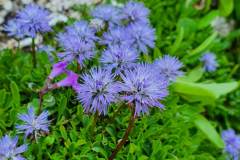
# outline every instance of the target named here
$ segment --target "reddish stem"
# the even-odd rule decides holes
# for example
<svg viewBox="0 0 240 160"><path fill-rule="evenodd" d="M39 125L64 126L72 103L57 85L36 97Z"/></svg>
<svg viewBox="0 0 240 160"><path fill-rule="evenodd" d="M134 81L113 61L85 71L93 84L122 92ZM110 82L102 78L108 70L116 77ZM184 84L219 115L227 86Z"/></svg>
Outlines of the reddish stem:
<svg viewBox="0 0 240 160"><path fill-rule="evenodd" d="M134 126L135 116L135 107L131 105L129 105L130 109L132 113L131 114L130 120L128 126L128 128L127 128L123 137L121 141L119 142L109 158L107 159L109 160L113 160L116 156L117 154L121 149L126 142L127 142L128 138L129 135Z"/></svg>

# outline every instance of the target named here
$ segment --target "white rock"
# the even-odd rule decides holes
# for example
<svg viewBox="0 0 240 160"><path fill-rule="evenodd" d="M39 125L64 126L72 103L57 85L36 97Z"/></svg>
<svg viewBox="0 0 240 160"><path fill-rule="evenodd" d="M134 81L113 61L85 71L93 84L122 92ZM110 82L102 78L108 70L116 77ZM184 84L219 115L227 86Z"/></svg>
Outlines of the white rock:
<svg viewBox="0 0 240 160"><path fill-rule="evenodd" d="M64 16L66 15L56 13L52 13L50 16L50 20L51 19L49 23L50 26L54 26L55 25L59 22L67 22L68 18L69 17Z"/></svg>
<svg viewBox="0 0 240 160"><path fill-rule="evenodd" d="M13 3L10 1L6 0L3 5L3 8L8 11L11 11L13 8Z"/></svg>

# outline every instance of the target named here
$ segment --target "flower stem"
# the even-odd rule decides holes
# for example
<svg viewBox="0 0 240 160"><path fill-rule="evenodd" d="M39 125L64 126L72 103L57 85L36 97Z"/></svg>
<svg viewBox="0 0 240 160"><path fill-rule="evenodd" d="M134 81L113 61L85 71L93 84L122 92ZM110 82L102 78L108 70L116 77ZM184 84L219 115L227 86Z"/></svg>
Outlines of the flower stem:
<svg viewBox="0 0 240 160"><path fill-rule="evenodd" d="M33 67L36 68L37 61L36 60L36 54L35 45L35 41L33 37L32 39L32 59Z"/></svg>
<svg viewBox="0 0 240 160"><path fill-rule="evenodd" d="M128 127L126 130L124 135L120 142L119 142L109 158L107 159L109 160L113 160L116 156L117 154L121 149L126 142L127 142L128 138L129 135L134 126L135 116L135 108L134 106L130 106L131 112L132 112L131 115L129 122Z"/></svg>

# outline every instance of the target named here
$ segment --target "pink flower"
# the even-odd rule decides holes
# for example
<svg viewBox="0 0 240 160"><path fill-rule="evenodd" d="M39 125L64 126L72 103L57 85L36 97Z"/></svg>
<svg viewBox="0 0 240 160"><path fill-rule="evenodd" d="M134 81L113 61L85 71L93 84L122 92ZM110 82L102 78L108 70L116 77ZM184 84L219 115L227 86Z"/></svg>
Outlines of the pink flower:
<svg viewBox="0 0 240 160"><path fill-rule="evenodd" d="M75 73L71 71L66 71L67 75L68 76L64 79L60 81L56 84L58 88L59 87L68 87L70 86L74 88L75 89L79 88L78 87L78 76L79 78L78 74Z"/></svg>
<svg viewBox="0 0 240 160"><path fill-rule="evenodd" d="M51 72L48 77L50 79L52 79L66 71L67 70L65 70L68 64L66 61L62 61L60 62L59 62L53 65L52 71Z"/></svg>

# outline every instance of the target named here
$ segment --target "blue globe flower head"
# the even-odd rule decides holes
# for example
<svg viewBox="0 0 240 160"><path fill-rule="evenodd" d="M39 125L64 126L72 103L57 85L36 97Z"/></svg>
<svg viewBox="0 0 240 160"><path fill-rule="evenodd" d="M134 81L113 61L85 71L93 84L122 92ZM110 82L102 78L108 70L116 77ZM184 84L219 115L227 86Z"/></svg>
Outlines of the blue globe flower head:
<svg viewBox="0 0 240 160"><path fill-rule="evenodd" d="M92 28L90 26L87 21L83 20L76 22L72 25L67 27L66 28L66 32L70 35L77 36L83 40L84 41L89 42L93 42L97 40L98 39L95 34L95 30Z"/></svg>
<svg viewBox="0 0 240 160"><path fill-rule="evenodd" d="M83 83L79 85L78 98L81 103L82 103L85 112L89 112L93 113L97 112L100 114L106 115L108 110L108 106L112 103L117 101L119 87L118 83L114 82L114 79L112 74L108 71L104 69L98 68L92 68L89 74L83 74L82 79Z"/></svg>
<svg viewBox="0 0 240 160"><path fill-rule="evenodd" d="M160 100L163 100L168 94L168 89L167 91L168 83L163 79L159 79L159 78L151 69L149 65L145 64L140 64L136 66L135 65L134 69L125 71L125 73L121 75L121 77L123 81L120 86L121 90L123 93L122 99L128 102L128 103L132 103L135 107L135 116L140 116L142 112L142 114L148 113L150 107L156 107L163 108L163 106L160 102Z"/></svg>
<svg viewBox="0 0 240 160"><path fill-rule="evenodd" d="M124 7L122 13L123 11L124 19L129 23L140 23L144 24L145 22L145 24L149 23L148 17L149 13L149 9L146 8L143 3L139 2L128 2Z"/></svg>
<svg viewBox="0 0 240 160"><path fill-rule="evenodd" d="M127 29L127 33L130 34L130 38L132 41L132 45L140 52L147 53L148 47L150 48L154 48L155 46L155 30L149 25L142 23L136 23L128 25Z"/></svg>
<svg viewBox="0 0 240 160"><path fill-rule="evenodd" d="M216 70L218 65L217 60L216 62L216 57L214 53L208 52L209 53L205 53L200 59L201 62L202 60L204 67L203 65L204 70L208 72L212 72Z"/></svg>
<svg viewBox="0 0 240 160"><path fill-rule="evenodd" d="M100 5L95 8L92 10L91 15L95 18L101 19L106 22L111 26L120 25L121 23L121 21L123 17L122 13L120 8L110 5L106 4L105 4L104 5Z"/></svg>
<svg viewBox="0 0 240 160"><path fill-rule="evenodd" d="M8 36L13 37L17 38L15 39L20 39L24 37L24 34L21 28L22 28L21 25L21 24L18 19L14 18L14 19L9 20L5 26L4 27L4 31L7 32Z"/></svg>
<svg viewBox="0 0 240 160"><path fill-rule="evenodd" d="M84 65L84 61L92 58L95 54L95 42L98 38L93 34L95 34L94 30L90 29L87 22L83 21L79 21L73 25L66 28L66 32L58 34L57 39L60 44L64 49L65 50L63 53L59 54L59 57L64 59L66 61L73 61L74 59L78 61L78 63L82 66Z"/></svg>
<svg viewBox="0 0 240 160"><path fill-rule="evenodd" d="M124 70L130 69L134 67L132 66L135 66L138 59L138 54L134 48L130 48L129 46L125 46L121 45L123 46L111 46L103 52L101 59L101 62L107 70L112 71L115 76L119 75L124 72Z"/></svg>
<svg viewBox="0 0 240 160"><path fill-rule="evenodd" d="M231 159L235 160L239 160L240 156L240 136L236 135L235 131L233 129L229 129L222 132L222 138L225 144L225 153L226 151L229 155Z"/></svg>
<svg viewBox="0 0 240 160"><path fill-rule="evenodd" d="M49 20L49 15L50 13L45 9L35 4L29 4L22 10L17 13L16 17L17 19L21 25L21 30L23 31L24 35L34 38L36 37L37 33L43 33L51 31L51 28L49 24L50 18Z"/></svg>
<svg viewBox="0 0 240 160"><path fill-rule="evenodd" d="M28 112L23 114L19 114L18 117L18 118L24 123L16 126L18 132L20 133L24 133L25 135L25 137L31 136L36 139L35 140L39 139L37 138L44 133L48 133L49 132L49 128L50 122L48 119L48 111L43 111L39 116L35 115L33 106L28 109Z"/></svg>
<svg viewBox="0 0 240 160"><path fill-rule="evenodd" d="M183 65L176 57L172 57L168 55L166 55L162 57L164 58L155 61L154 64L153 64L156 70L159 74L159 76L167 80L168 81L175 81L177 77L184 75L182 74L184 73L180 70Z"/></svg>
<svg viewBox="0 0 240 160"><path fill-rule="evenodd" d="M26 151L27 150L27 146L26 144L19 146L17 146L18 141L18 137L17 136L13 138L8 135L6 135L0 139L0 160L6 160L10 159L15 160L25 160L25 158L20 154Z"/></svg>
<svg viewBox="0 0 240 160"><path fill-rule="evenodd" d="M106 45L109 46L124 45L128 45L133 43L133 39L131 39L130 35L124 27L116 27L114 28L110 28L109 31L104 33L102 39L101 41L100 39L100 44Z"/></svg>

